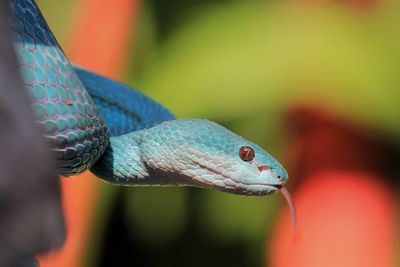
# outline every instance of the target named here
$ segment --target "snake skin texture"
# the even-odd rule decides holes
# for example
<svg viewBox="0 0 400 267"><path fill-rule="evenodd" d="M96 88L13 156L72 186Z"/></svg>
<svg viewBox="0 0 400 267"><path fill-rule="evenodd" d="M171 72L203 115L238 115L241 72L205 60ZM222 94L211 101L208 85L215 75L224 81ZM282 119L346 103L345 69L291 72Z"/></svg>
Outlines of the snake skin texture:
<svg viewBox="0 0 400 267"><path fill-rule="evenodd" d="M66 176L76 175L89 169L103 180L120 185L188 185L214 189L235 194L250 195L269 195L282 188L288 176L283 167L270 155L257 145L231 132L222 126L208 120L190 119L176 120L173 114L159 104L126 86L101 76L71 65L58 44L33 0L12 0L11 5L15 47L20 59L20 66L26 89L31 97L33 109L39 123L43 125L46 137L52 142L54 154L58 161L58 174ZM243 148L253 153L251 159L241 153Z"/></svg>
<svg viewBox="0 0 400 267"><path fill-rule="evenodd" d="M15 48L20 60L22 74L26 89L31 98L33 109L39 123L43 125L45 135L52 144L54 155L58 162L58 174L66 176L76 175L90 168L104 152L109 142L109 134L105 122L71 66L45 21L35 2L31 0L12 0L11 5L11 22L14 33Z"/></svg>
<svg viewBox="0 0 400 267"><path fill-rule="evenodd" d="M111 146L93 167L91 171L101 178L111 183L122 185L187 185L211 188L235 194L250 195L268 195L278 191L276 185L284 184L289 176L279 162L257 145L235 134L218 124L207 120L195 119L181 119L179 120L165 121L151 128L134 132L118 137L110 137ZM253 147L256 156L251 162L242 161L238 152L242 146ZM266 170L259 170L260 166L269 166Z"/></svg>
<svg viewBox="0 0 400 267"><path fill-rule="evenodd" d="M152 127L162 122L176 119L174 115L168 110L156 102L137 91L133 90L129 87L91 72L78 67L74 67L76 73L89 93L105 120L111 136L118 136L146 128Z"/></svg>

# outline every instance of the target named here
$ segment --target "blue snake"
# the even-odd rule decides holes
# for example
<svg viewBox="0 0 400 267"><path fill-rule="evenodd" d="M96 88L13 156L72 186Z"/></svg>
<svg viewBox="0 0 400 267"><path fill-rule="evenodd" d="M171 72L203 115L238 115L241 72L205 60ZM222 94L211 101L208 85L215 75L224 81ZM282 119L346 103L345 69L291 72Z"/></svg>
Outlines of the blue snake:
<svg viewBox="0 0 400 267"><path fill-rule="evenodd" d="M11 21L13 32L14 46L19 59L21 72L26 90L30 97L33 111L39 124L43 126L44 135L51 145L52 154L57 163L57 174L65 176L74 176L89 170L102 179L112 184L133 186L138 185L183 185L210 188L234 194L264 196L281 190L290 203L290 197L284 185L288 178L288 174L279 162L259 146L233 133L217 123L201 119L176 119L172 113L159 104L133 89L114 81L73 65L69 62L42 15L34 0L11 0Z"/></svg>

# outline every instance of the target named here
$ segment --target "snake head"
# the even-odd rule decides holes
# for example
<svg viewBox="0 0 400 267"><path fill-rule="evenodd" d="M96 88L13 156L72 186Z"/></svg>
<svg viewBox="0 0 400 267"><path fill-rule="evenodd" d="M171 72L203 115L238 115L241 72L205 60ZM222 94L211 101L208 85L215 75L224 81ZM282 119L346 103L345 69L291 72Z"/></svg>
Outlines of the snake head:
<svg viewBox="0 0 400 267"><path fill-rule="evenodd" d="M279 162L257 145L235 134L218 124L209 120L177 120L164 122L152 128L145 130L142 140L142 159L149 171L158 176L165 178L165 185L171 183L204 187L241 195L269 195L279 190L288 179L288 174Z"/></svg>

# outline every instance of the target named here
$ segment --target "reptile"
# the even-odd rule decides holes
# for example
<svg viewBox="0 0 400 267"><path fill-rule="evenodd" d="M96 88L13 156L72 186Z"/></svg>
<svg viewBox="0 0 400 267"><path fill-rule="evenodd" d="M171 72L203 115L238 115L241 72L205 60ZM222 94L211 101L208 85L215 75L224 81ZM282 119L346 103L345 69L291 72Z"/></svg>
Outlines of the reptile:
<svg viewBox="0 0 400 267"><path fill-rule="evenodd" d="M34 0L11 0L10 4L14 46L19 59L21 73L26 90L32 102L32 109L43 130L43 135L50 142L52 154L57 164L56 174L68 177L78 175L88 170L92 171L97 177L113 184L130 186L145 185L181 185L215 189L220 191L242 195L266 196L281 191L287 200L294 216L294 207L289 194L284 185L288 179L288 175L283 166L273 157L259 146L237 135L217 123L203 119L178 119L166 108L132 88L74 65L70 63L53 34Z"/></svg>

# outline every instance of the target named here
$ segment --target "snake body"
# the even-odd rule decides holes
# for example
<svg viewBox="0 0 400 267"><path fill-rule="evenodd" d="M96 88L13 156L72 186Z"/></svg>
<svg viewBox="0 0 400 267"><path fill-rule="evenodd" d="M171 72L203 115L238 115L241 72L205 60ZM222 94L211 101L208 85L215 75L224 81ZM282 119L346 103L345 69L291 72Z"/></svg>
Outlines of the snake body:
<svg viewBox="0 0 400 267"><path fill-rule="evenodd" d="M257 145L231 132L222 126L208 120L190 119L175 119L174 115L159 104L136 91L109 79L72 65L66 57L47 24L35 2L31 0L11 0L11 22L14 33L15 48L20 61L21 71L26 89L32 100L32 108L37 118L37 122L43 125L45 137L50 141L58 165L57 174L65 176L73 176L90 169L99 177L111 183L122 185L187 185L205 187L236 194L253 195L263 195L272 194L281 188L289 176L279 162Z"/></svg>

